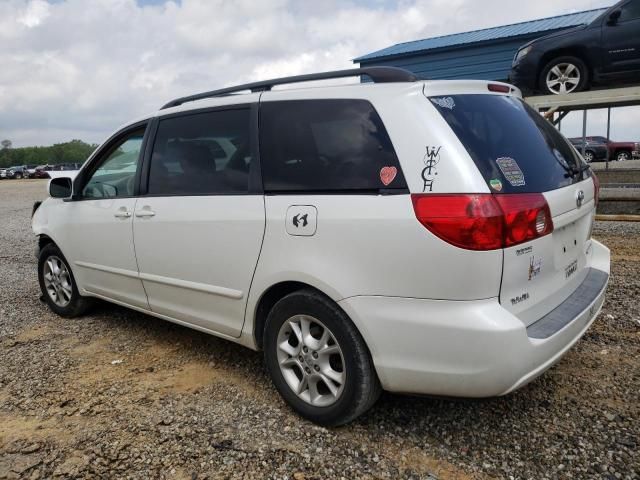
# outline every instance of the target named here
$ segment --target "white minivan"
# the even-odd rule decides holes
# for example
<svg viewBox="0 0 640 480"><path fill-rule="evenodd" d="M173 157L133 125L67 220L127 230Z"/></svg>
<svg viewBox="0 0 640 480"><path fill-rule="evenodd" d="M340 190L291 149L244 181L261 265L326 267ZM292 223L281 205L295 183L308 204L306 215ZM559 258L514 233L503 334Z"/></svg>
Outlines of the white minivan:
<svg viewBox="0 0 640 480"><path fill-rule="evenodd" d="M591 238L598 192L597 179L570 143L508 84L482 81L424 81L401 69L374 67L254 83L173 100L157 112L121 128L96 150L74 179L51 179L48 198L34 209L33 229L38 238L38 275L44 298L53 311L66 317L83 314L93 298L99 298L264 351L266 365L279 392L298 413L322 425L338 425L350 421L373 405L382 389L403 393L471 397L503 396L534 379L559 360L592 324L602 305L610 268L609 249ZM273 90L279 84L366 74L369 81L360 84Z"/></svg>

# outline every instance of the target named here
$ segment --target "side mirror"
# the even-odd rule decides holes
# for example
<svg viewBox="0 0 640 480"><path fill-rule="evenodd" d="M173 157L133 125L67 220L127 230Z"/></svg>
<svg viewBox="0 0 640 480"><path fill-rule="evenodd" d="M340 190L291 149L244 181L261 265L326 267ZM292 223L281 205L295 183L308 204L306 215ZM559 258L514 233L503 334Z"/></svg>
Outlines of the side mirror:
<svg viewBox="0 0 640 480"><path fill-rule="evenodd" d="M68 177L58 177L50 180L49 187L49 195L53 198L70 198L72 195L72 179Z"/></svg>
<svg viewBox="0 0 640 480"><path fill-rule="evenodd" d="M615 25L618 21L621 15L621 11L622 10L618 9L610 13L608 18L607 25Z"/></svg>

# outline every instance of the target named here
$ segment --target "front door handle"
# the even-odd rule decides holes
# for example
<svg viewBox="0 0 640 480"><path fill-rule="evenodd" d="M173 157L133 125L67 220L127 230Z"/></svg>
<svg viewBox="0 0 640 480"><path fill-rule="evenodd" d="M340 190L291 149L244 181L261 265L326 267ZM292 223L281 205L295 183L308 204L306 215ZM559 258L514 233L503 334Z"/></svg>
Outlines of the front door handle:
<svg viewBox="0 0 640 480"><path fill-rule="evenodd" d="M130 218L132 214L130 214L132 213L125 208L127 207L121 207L121 208L117 210L114 214L115 217L118 218Z"/></svg>
<svg viewBox="0 0 640 480"><path fill-rule="evenodd" d="M155 212L150 209L150 207L146 206L140 210L136 211L135 215L137 216L135 217L151 217L155 216Z"/></svg>

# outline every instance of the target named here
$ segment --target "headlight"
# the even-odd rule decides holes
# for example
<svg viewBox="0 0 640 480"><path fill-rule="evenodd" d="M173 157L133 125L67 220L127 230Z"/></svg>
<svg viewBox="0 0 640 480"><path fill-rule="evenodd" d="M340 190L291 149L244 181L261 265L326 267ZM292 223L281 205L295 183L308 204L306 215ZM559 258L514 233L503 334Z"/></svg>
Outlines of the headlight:
<svg viewBox="0 0 640 480"><path fill-rule="evenodd" d="M516 55L514 59L513 63L516 64L522 60L532 49L533 48L531 45L526 47L519 50Z"/></svg>

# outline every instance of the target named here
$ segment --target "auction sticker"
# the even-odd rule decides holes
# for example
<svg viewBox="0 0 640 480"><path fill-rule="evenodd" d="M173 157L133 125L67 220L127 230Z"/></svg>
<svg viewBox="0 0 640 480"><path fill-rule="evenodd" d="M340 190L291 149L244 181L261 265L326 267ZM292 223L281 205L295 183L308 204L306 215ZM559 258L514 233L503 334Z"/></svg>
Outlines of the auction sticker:
<svg viewBox="0 0 640 480"><path fill-rule="evenodd" d="M497 164L505 178L512 186L524 186L525 184L524 174L517 163L513 158L509 157L501 157L496 160Z"/></svg>

